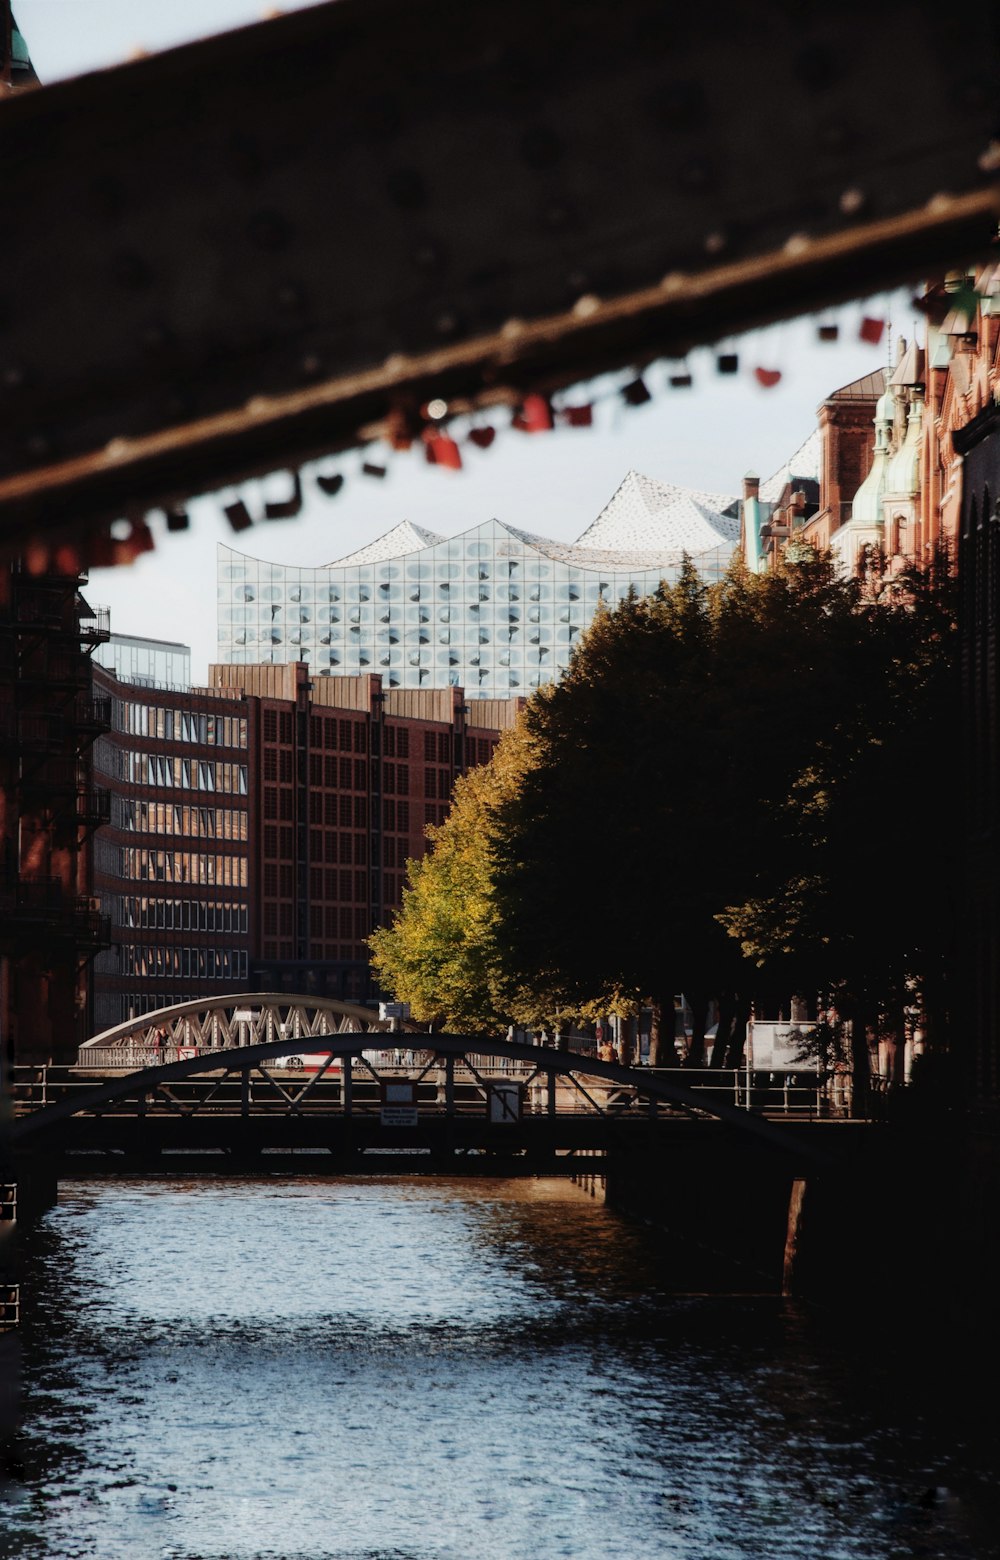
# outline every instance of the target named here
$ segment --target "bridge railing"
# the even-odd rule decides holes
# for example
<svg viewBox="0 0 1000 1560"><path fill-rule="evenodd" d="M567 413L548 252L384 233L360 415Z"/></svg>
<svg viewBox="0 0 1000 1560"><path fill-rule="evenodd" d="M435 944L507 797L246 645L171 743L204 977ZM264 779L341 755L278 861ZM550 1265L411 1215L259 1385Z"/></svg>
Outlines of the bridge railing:
<svg viewBox="0 0 1000 1560"><path fill-rule="evenodd" d="M704 1099L709 1110L714 1103L770 1116L812 1119L850 1116L851 1100L844 1078L825 1079L814 1074L759 1074L740 1069L641 1069L634 1081L610 1083L588 1075L585 1065L559 1077L555 1085L558 1114L638 1114L650 1105L641 1080L672 1083ZM361 1112L378 1110L381 1080L413 1079L418 1083L418 1107L430 1111L443 1105L449 1084L446 1064L435 1061L434 1051L405 1047L371 1047L347 1067L337 1057L318 1075L325 1052L273 1058L246 1071L246 1098L252 1110L335 1111L343 1108L346 1072L350 1074L353 1109ZM99 1081L184 1059L173 1047L128 1050L114 1048L105 1067L16 1066L10 1074L15 1113L24 1115L67 1096L81 1096ZM452 1107L463 1112L485 1108L491 1082L519 1084L527 1114L549 1111L549 1081L540 1054L538 1062L472 1052L452 1062L452 1085L460 1089ZM226 1109L229 1093L242 1087L243 1070L231 1067L225 1047L200 1054L218 1059L218 1068L171 1086L169 1097L194 1112L211 1097L212 1109ZM105 1109L134 1112L140 1091Z"/></svg>

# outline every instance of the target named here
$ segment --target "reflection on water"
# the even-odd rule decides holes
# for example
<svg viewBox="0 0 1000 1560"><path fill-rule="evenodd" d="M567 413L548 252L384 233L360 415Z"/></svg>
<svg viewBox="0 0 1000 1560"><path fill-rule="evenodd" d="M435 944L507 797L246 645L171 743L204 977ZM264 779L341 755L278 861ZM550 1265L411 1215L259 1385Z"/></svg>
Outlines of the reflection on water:
<svg viewBox="0 0 1000 1560"><path fill-rule="evenodd" d="M662 1243L557 1182L347 1181L187 1181L72 1184L29 1242L24 1339L26 1397L20 1477L7 1481L0 1510L0 1556L29 1560L355 1560L524 1560L676 1557L680 1560L897 1560L976 1560L998 1554L994 1445L945 1416L914 1371L906 1393L871 1362L852 1358L839 1317L818 1325L773 1299L705 1295L726 1280L702 1254L662 1252Z"/></svg>

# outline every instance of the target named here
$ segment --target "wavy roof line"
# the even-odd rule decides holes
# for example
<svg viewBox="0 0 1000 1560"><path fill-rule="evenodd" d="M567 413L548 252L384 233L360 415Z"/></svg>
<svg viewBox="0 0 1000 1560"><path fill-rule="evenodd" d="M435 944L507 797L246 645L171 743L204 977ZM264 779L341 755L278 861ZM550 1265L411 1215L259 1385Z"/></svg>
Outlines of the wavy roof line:
<svg viewBox="0 0 1000 1560"><path fill-rule="evenodd" d="M685 551L693 556L736 545L740 531L735 498L728 494L714 494L678 487L630 470L604 509L575 542L558 541L496 521L481 523L499 525L508 535L552 559L579 567L653 569L664 564L676 565ZM327 570L400 558L451 539L405 520L391 530L359 550L324 565ZM460 534L467 535L481 528L477 525Z"/></svg>

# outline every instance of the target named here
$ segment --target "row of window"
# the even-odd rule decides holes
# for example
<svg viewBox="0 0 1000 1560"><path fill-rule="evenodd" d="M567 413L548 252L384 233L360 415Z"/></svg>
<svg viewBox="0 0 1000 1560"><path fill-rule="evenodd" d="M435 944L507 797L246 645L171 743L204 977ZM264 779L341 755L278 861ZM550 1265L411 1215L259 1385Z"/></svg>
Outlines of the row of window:
<svg viewBox="0 0 1000 1560"><path fill-rule="evenodd" d="M408 765L386 762L383 767L383 792L388 793L393 793L405 796L409 794L409 787L410 771Z"/></svg>
<svg viewBox="0 0 1000 1560"><path fill-rule="evenodd" d="M186 996L175 988L172 992L144 992L132 991L124 993L118 989L106 991L99 988L95 991L94 1001L95 1030L99 1032L146 1013L170 1006ZM120 979L116 951L112 962L101 973L113 977L117 988Z"/></svg>
<svg viewBox="0 0 1000 1560"><path fill-rule="evenodd" d="M130 929L148 929L241 933L248 933L248 907L246 903L163 898L148 896L116 895L114 923Z"/></svg>
<svg viewBox="0 0 1000 1560"><path fill-rule="evenodd" d="M310 900L315 901L367 902L369 890L367 873L363 871L351 871L345 868L339 870L312 865L309 872Z"/></svg>
<svg viewBox="0 0 1000 1560"><path fill-rule="evenodd" d="M230 623L241 628L265 628L273 626L275 630L314 627L326 634L326 641L377 623L408 631L431 622L436 614L440 620L458 620L463 611L476 622L519 623L523 614L527 622L554 622L557 612L560 621L567 623L584 617L575 597L571 596L569 605L539 600L537 593L523 606L517 594L511 594L511 605L491 600L489 592L481 589L475 597L467 598L454 594L435 599L428 597L425 605L377 609L354 607L343 613L335 609L323 610L274 604L268 607L224 606L219 609L219 624L223 634ZM415 603L420 595L418 591L411 598Z"/></svg>
<svg viewBox="0 0 1000 1560"><path fill-rule="evenodd" d="M401 903L403 883L404 879L402 875L397 873L387 872L383 875L383 908L395 907Z"/></svg>
<svg viewBox="0 0 1000 1560"><path fill-rule="evenodd" d="M488 696L481 688L488 680L495 691L492 696L501 698L522 696L515 690L545 687L564 674L567 668L561 660L541 670L491 670L487 667L465 669L469 675L462 677L458 661L448 658L446 665L439 665L437 677L432 677L432 664L411 667L402 665L392 666L384 676L387 689L410 688L465 687L474 698ZM303 646L296 659L308 664L316 676L349 675L362 672L372 665L371 652L364 650L346 659L338 652L325 650L318 656L310 646ZM289 656L280 646L269 646L251 658L253 664L285 665ZM223 645L219 651L219 661L239 666L247 661L246 653L242 648L228 649ZM386 656L379 660L380 667L386 665Z"/></svg>
<svg viewBox="0 0 1000 1560"><path fill-rule="evenodd" d="M248 958L246 949L222 949L121 943L119 947L119 970L123 977L167 979L230 980L246 979Z"/></svg>
<svg viewBox="0 0 1000 1560"><path fill-rule="evenodd" d="M452 787L452 779L450 771L427 768L424 773L423 795L428 798L437 798L445 800L450 798Z"/></svg>
<svg viewBox="0 0 1000 1560"><path fill-rule="evenodd" d="M363 791L368 789L368 765L365 759L353 759L311 752L309 756L309 780L311 786ZM276 779L273 766L268 761L275 756L272 751L264 751L264 779ZM282 780L290 779L292 774L281 773ZM282 752L281 757L291 759L291 754Z"/></svg>
<svg viewBox="0 0 1000 1560"><path fill-rule="evenodd" d="M241 841L248 839L248 814L246 810L201 807L112 797L112 825L125 831L160 833Z"/></svg>
<svg viewBox="0 0 1000 1560"><path fill-rule="evenodd" d="M409 843L407 839L397 839L392 836L386 836L383 841L383 865L388 868L405 867L407 861L410 857Z"/></svg>
<svg viewBox="0 0 1000 1560"><path fill-rule="evenodd" d="M310 791L309 796L309 821L313 824L324 824L329 827L364 829L368 827L368 802L366 797ZM263 793L263 816L265 820L279 820L288 823L294 821L294 792L290 789L282 789L265 785Z"/></svg>
<svg viewBox="0 0 1000 1560"><path fill-rule="evenodd" d="M157 787L220 792L247 795L248 766L213 760L191 760L175 755L161 755L143 752L125 751L122 756L123 778L131 783Z"/></svg>
<svg viewBox="0 0 1000 1560"><path fill-rule="evenodd" d="M310 742L313 749L323 748L328 751L339 751L345 753L364 753L368 750L366 722L313 713L310 718ZM290 745L295 738L291 712L265 708L263 715L263 735L265 743L279 741Z"/></svg>
<svg viewBox="0 0 1000 1560"><path fill-rule="evenodd" d="M140 704L115 698L112 718L114 729L130 734L176 742L246 749L248 742L246 718Z"/></svg>
<svg viewBox="0 0 1000 1560"><path fill-rule="evenodd" d="M310 834L310 858L314 862L366 865L368 860L368 836L366 832L347 832L337 833L332 830L311 829ZM295 856L295 843L294 828L286 825L280 829L273 825L266 825L263 832L263 858L293 860Z"/></svg>
<svg viewBox="0 0 1000 1560"><path fill-rule="evenodd" d="M406 801L387 798L383 800L383 830L388 831L396 831L400 833L408 833L410 829L410 804Z"/></svg>
<svg viewBox="0 0 1000 1560"><path fill-rule="evenodd" d="M429 627L406 633L393 629L362 635L360 628L351 628L346 644L340 642L343 636L328 630L314 634L308 627L283 631L277 624L258 629L240 624L222 638L222 643L237 646L256 645L331 646L330 658L353 654L369 657L377 648L381 665L397 664L406 650L417 654L416 647L429 646L435 634L439 644L456 646L455 653L464 646L466 655L473 645L487 646L494 642L505 647L503 654L529 659L543 640L570 644L582 631L582 625L565 621L558 623L533 618L527 623L526 650L520 639L521 625L513 615L507 623L481 624L477 621L466 628L456 625L447 610L438 614L440 628L436 631Z"/></svg>
<svg viewBox="0 0 1000 1560"><path fill-rule="evenodd" d="M312 907L310 919L311 934L313 938L352 940L357 944L362 944L372 930L371 918L367 907L334 906ZM276 904L272 902L263 906L263 933L265 939L293 936L294 908L291 904ZM284 956L274 947L268 947L265 941L264 958Z"/></svg>
<svg viewBox="0 0 1000 1560"><path fill-rule="evenodd" d="M384 752L387 757L409 758L410 749L409 739L410 734L408 729L387 724L384 729Z"/></svg>
<svg viewBox="0 0 1000 1560"><path fill-rule="evenodd" d="M435 599L434 592L464 593L473 600L489 601L493 592L497 600L517 602L523 597L532 602L596 600L600 596L607 596L613 587L609 580L544 582L539 579L526 583L511 574L504 584L493 584L488 565L469 565L463 582L460 570L452 566L438 571L438 577L411 576L409 583L382 581L375 588L369 583L359 583L344 591L335 585L324 590L313 586L237 584L218 590L219 608L255 606L258 611L279 610L285 606L307 613L318 608L332 616L335 610L341 607L351 615L365 605L374 609ZM655 591L660 581L659 571L651 571L638 577L657 582L649 588Z"/></svg>
<svg viewBox="0 0 1000 1560"><path fill-rule="evenodd" d="M121 853L121 869L118 875L130 880L144 880L196 884L212 884L246 888L248 884L248 864L246 856L155 850L132 847L118 847Z"/></svg>

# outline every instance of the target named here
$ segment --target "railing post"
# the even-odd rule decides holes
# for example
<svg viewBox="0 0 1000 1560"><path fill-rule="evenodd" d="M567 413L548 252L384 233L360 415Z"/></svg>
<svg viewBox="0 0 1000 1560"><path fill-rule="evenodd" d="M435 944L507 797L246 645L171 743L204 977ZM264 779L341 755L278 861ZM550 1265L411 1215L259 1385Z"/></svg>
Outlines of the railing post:
<svg viewBox="0 0 1000 1560"><path fill-rule="evenodd" d="M352 1082L352 1055L348 1052L344 1057L342 1063L342 1104L345 1117L349 1118L352 1114L353 1097Z"/></svg>
<svg viewBox="0 0 1000 1560"><path fill-rule="evenodd" d="M445 1101L446 1117L450 1119L454 1116L455 1110L454 1067L455 1059L453 1054L449 1053L445 1058Z"/></svg>
<svg viewBox="0 0 1000 1560"><path fill-rule="evenodd" d="M248 1117L250 1113L250 1071L249 1067L244 1067L241 1072L241 1117Z"/></svg>
<svg viewBox="0 0 1000 1560"><path fill-rule="evenodd" d="M556 1074L554 1069L549 1069L547 1077L547 1113L550 1120L555 1118L556 1112Z"/></svg>

